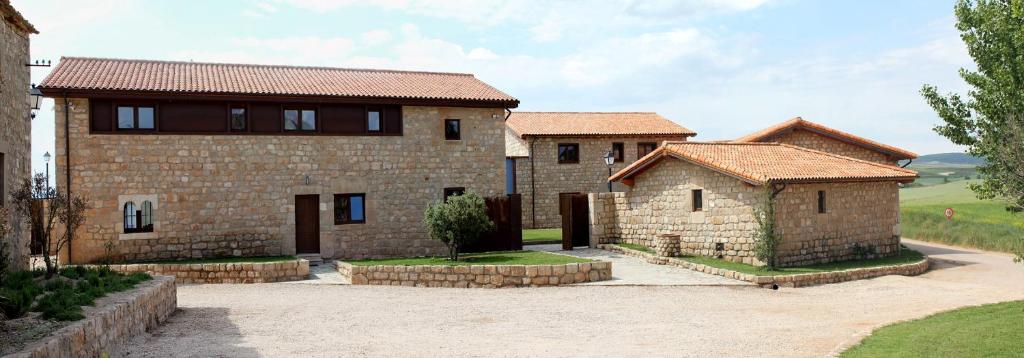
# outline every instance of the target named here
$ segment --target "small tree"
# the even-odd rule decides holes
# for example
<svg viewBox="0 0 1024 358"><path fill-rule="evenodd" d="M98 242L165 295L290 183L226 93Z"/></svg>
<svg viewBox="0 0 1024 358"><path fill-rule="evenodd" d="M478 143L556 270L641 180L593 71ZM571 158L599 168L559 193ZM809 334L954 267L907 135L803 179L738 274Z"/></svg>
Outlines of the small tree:
<svg viewBox="0 0 1024 358"><path fill-rule="evenodd" d="M34 232L40 233L42 255L46 268L46 279L51 278L57 272L58 264L50 256L58 256L65 246L69 244L74 232L85 221L84 213L89 207L88 202L82 197L78 195L68 195L48 185L47 178L41 174L37 174L31 179L27 180L11 194L12 205L16 214L20 215L28 220ZM57 222L65 229L58 235L54 233ZM48 205L43 203L48 200Z"/></svg>
<svg viewBox="0 0 1024 358"><path fill-rule="evenodd" d="M754 208L754 217L758 225L755 232L755 244L754 249L755 257L765 264L764 269L773 270L777 267L777 248L783 238L776 232L776 221L775 198L782 190L766 186L765 192L759 205Z"/></svg>
<svg viewBox="0 0 1024 358"><path fill-rule="evenodd" d="M425 212L425 222L431 237L444 243L448 249L449 260L456 261L461 247L476 240L483 234L493 229L494 225L486 213L486 206L483 198L473 193L465 193L467 194L448 197L445 202L437 202L429 205Z"/></svg>
<svg viewBox="0 0 1024 358"><path fill-rule="evenodd" d="M0 207L0 283L4 282L7 273L10 268L10 262L9 262L11 254L9 245L5 239L11 230L9 222L9 210L5 207Z"/></svg>

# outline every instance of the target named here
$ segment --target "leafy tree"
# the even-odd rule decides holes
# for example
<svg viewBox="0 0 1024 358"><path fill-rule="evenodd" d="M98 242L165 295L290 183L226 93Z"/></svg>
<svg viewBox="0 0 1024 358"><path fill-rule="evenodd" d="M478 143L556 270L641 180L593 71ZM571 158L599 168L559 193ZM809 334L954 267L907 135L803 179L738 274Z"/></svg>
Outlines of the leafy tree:
<svg viewBox="0 0 1024 358"><path fill-rule="evenodd" d="M449 259L453 261L458 260L459 251L462 246L478 239L481 235L494 228L494 224L486 214L486 206L483 198L473 193L465 193L467 194L448 197L446 201L431 204L425 211L425 221L431 238L441 241L447 246Z"/></svg>
<svg viewBox="0 0 1024 358"><path fill-rule="evenodd" d="M57 273L58 263L53 260L53 256L58 256L64 247L69 244L73 234L84 221L84 212L90 207L87 201L79 195L69 195L49 186L45 176L37 173L32 179L28 179L11 194L11 200L15 213L27 219L31 226L33 231L41 234L41 243L42 255L46 268L46 279L50 278ZM58 235L54 232L59 223L63 228L63 232Z"/></svg>
<svg viewBox="0 0 1024 358"><path fill-rule="evenodd" d="M782 190L782 188L774 188L766 186L765 192L759 205L754 208L754 215L757 225L755 233L755 239L754 252L757 259L765 264L764 269L773 270L777 268L777 248L783 238L777 233L776 226L776 221L775 198Z"/></svg>
<svg viewBox="0 0 1024 358"><path fill-rule="evenodd" d="M960 68L960 75L971 88L966 98L953 92L942 96L935 86L925 85L922 89L922 95L945 123L933 129L956 144L966 146L970 154L984 158L986 163L978 168L983 182L970 186L980 199L1004 198L1010 202L1009 207L1019 209L1024 207L1024 118L1024 0L959 0L955 6L956 25L977 69ZM1018 252L1018 260L1024 256Z"/></svg>

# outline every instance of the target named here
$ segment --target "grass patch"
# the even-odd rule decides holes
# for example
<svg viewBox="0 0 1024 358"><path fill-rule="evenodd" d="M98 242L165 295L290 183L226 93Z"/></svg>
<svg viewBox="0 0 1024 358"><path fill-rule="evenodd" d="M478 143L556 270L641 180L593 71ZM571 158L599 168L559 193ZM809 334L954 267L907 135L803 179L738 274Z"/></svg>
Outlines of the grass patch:
<svg viewBox="0 0 1024 358"><path fill-rule="evenodd" d="M627 243L617 243L614 245L629 249L637 251L639 251L647 253L654 253L654 250L644 245Z"/></svg>
<svg viewBox="0 0 1024 358"><path fill-rule="evenodd" d="M124 291L132 288L139 283L152 278L146 273L135 273L126 275L112 271L108 267L90 268L74 266L60 269L59 274L48 280L43 278L44 271L25 271L12 273L0 286L0 308L8 318L18 318L30 311L40 312L44 319L63 321L83 319L81 306L93 305L95 300L110 293Z"/></svg>
<svg viewBox="0 0 1024 358"><path fill-rule="evenodd" d="M922 319L890 325L877 330L858 345L842 353L841 357L997 357L1024 356L1024 330L1020 327L1024 319L1024 301L1014 301L959 309L930 316Z"/></svg>
<svg viewBox="0 0 1024 358"><path fill-rule="evenodd" d="M499 252L492 252L461 254L459 261L450 261L445 257L426 257L383 259L371 259L348 261L351 265L362 266L387 265L405 266L424 265L440 265L453 266L476 265L537 265L582 263L593 262L593 260L536 251L501 251Z"/></svg>
<svg viewBox="0 0 1024 358"><path fill-rule="evenodd" d="M261 257L227 257L221 258L199 259L171 260L148 261L136 262L134 263L157 264L209 264L232 263L257 263L280 262L292 261L298 259L294 256L265 256Z"/></svg>
<svg viewBox="0 0 1024 358"><path fill-rule="evenodd" d="M562 238L561 229L523 229L522 234L524 243L537 242L561 242Z"/></svg>
<svg viewBox="0 0 1024 358"><path fill-rule="evenodd" d="M967 181L927 187L904 189L900 191L901 201L901 226L904 237L921 240L993 251L1011 252L1024 246L1024 214L1014 213L1005 210L1005 203L993 200L979 200L967 186ZM953 220L947 220L944 215L946 207L955 209Z"/></svg>

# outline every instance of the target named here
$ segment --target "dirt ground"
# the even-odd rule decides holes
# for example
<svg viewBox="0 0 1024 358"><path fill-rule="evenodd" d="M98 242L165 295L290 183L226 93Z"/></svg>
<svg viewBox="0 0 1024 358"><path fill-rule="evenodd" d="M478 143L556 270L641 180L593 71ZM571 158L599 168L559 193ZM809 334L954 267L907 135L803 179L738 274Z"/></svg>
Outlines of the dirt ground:
<svg viewBox="0 0 1024 358"><path fill-rule="evenodd" d="M457 289L287 284L179 286L179 309L166 324L128 344L118 355L134 357L285 356L461 356L473 357L658 356L752 356L821 357L843 349L881 325L969 305L1024 299L1024 265L1011 263L1011 256L904 241L940 261L932 271L917 277L889 276L861 281L776 291L746 286L584 286L514 289Z"/></svg>

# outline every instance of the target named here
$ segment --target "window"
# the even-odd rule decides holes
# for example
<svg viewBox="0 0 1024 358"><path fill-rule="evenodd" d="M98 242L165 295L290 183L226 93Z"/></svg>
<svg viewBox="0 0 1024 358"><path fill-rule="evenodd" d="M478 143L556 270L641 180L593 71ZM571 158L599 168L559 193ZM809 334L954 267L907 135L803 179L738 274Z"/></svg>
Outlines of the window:
<svg viewBox="0 0 1024 358"><path fill-rule="evenodd" d="M507 158L505 167L506 171L506 194L512 194L516 193L516 164L515 159L511 158Z"/></svg>
<svg viewBox="0 0 1024 358"><path fill-rule="evenodd" d="M118 129L155 129L155 108L147 106L140 107L130 106L117 106L117 117Z"/></svg>
<svg viewBox="0 0 1024 358"><path fill-rule="evenodd" d="M230 122L231 130L240 132L242 131L246 131L247 127L247 121L246 108L242 107L231 107L230 112Z"/></svg>
<svg viewBox="0 0 1024 358"><path fill-rule="evenodd" d="M702 189L693 189L692 192L692 211L697 212L702 211L703 207Z"/></svg>
<svg viewBox="0 0 1024 358"><path fill-rule="evenodd" d="M612 152L615 162L624 162L624 144L620 142L616 142L612 144Z"/></svg>
<svg viewBox="0 0 1024 358"><path fill-rule="evenodd" d="M657 147L657 143L652 143L647 142L643 143L638 143L637 146L638 159L654 151Z"/></svg>
<svg viewBox="0 0 1024 358"><path fill-rule="evenodd" d="M381 132L381 127L382 111L379 109L371 109L367 111L367 128L368 132Z"/></svg>
<svg viewBox="0 0 1024 358"><path fill-rule="evenodd" d="M365 194L335 194L334 199L335 225L365 223Z"/></svg>
<svg viewBox="0 0 1024 358"><path fill-rule="evenodd" d="M285 109L284 112L285 130L290 131L316 131L316 111L311 109Z"/></svg>
<svg viewBox="0 0 1024 358"><path fill-rule="evenodd" d="M446 119L445 122L445 140L461 140L461 133L460 120L456 119Z"/></svg>
<svg viewBox="0 0 1024 358"><path fill-rule="evenodd" d="M130 201L124 204L124 233L130 233L153 232L153 212L152 203L149 201L143 201L141 208L137 206L134 202Z"/></svg>
<svg viewBox="0 0 1024 358"><path fill-rule="evenodd" d="M448 198L452 196L457 196L464 195L465 193L465 188L463 187L451 187L447 188L444 188L444 199L446 203L448 199Z"/></svg>
<svg viewBox="0 0 1024 358"><path fill-rule="evenodd" d="M570 143L566 144L558 144L558 163L562 164L565 163L579 163L579 145L575 143Z"/></svg>
<svg viewBox="0 0 1024 358"><path fill-rule="evenodd" d="M819 191L817 192L818 200L818 213L821 214L826 213L826 198L825 191Z"/></svg>
<svg viewBox="0 0 1024 358"><path fill-rule="evenodd" d="M124 232L127 233L132 232L136 232L138 228L137 223L137 215L135 203L130 201L124 204Z"/></svg>

